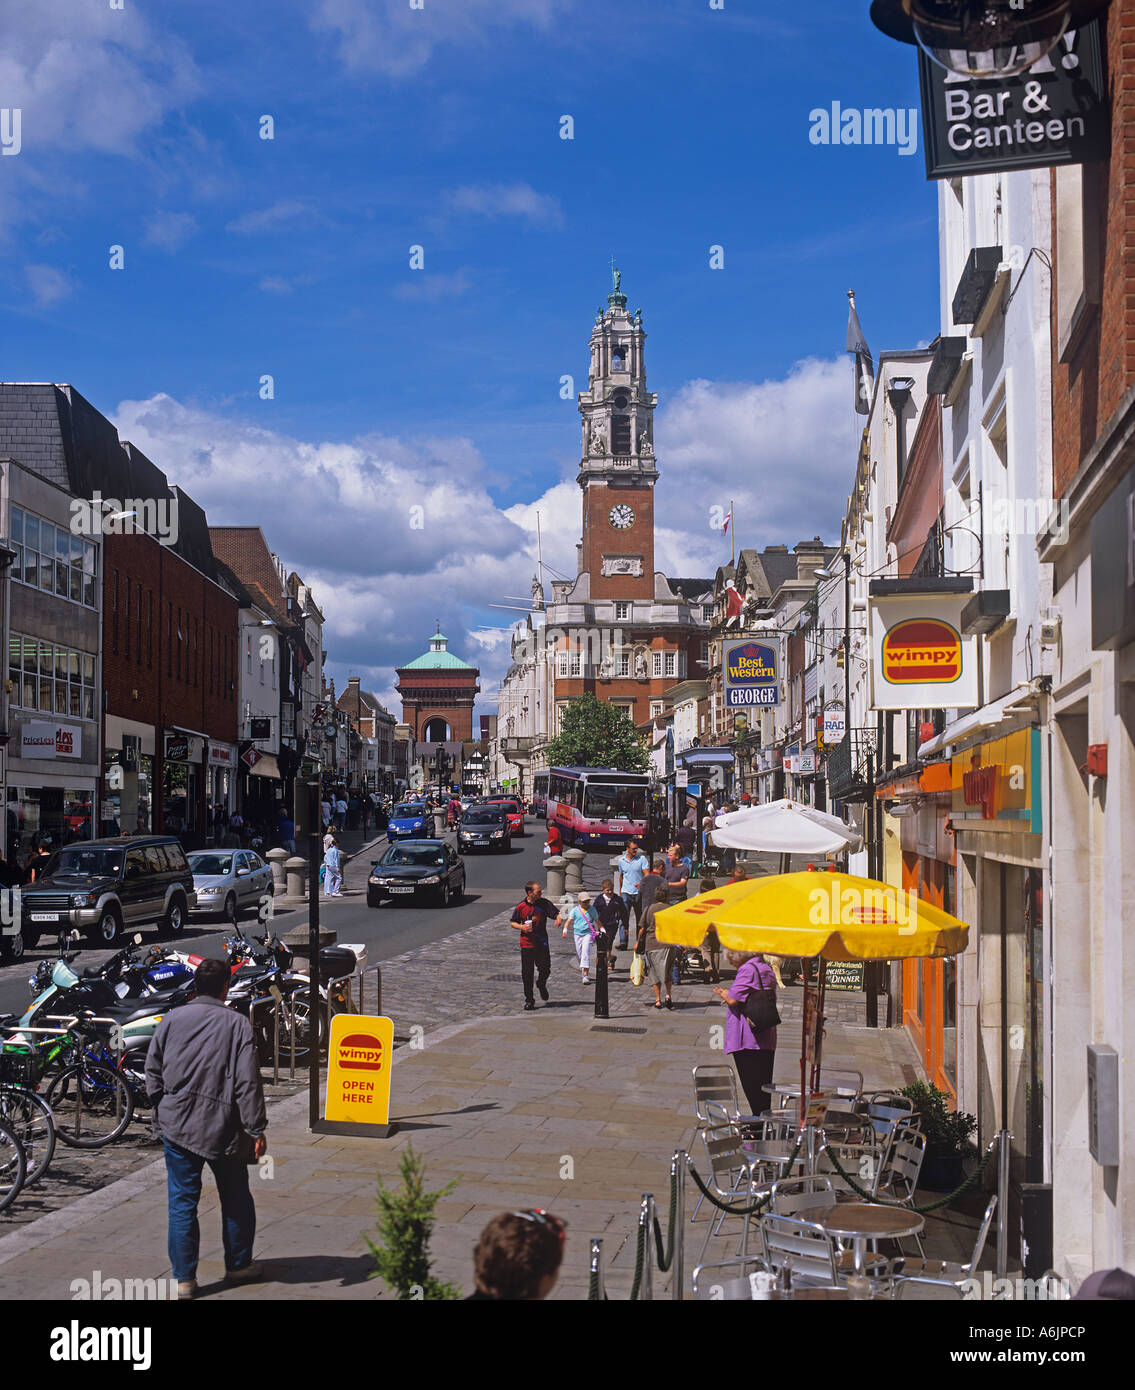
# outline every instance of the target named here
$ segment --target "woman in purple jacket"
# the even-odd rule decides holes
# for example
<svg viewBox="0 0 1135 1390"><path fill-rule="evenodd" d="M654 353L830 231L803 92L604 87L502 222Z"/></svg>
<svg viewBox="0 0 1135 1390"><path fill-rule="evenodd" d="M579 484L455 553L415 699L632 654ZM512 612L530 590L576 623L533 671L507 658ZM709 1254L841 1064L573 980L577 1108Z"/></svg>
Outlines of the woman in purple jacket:
<svg viewBox="0 0 1135 1390"><path fill-rule="evenodd" d="M755 989L772 989L775 1003L776 983L772 969L760 954L729 951L726 955L727 962L738 970L730 989L719 988L714 991L729 1009L725 1030L724 1051L732 1055L741 1085L753 1115L762 1115L772 1107L767 1087L772 1080L777 1034L776 1027L756 1032L744 1012L744 1004Z"/></svg>

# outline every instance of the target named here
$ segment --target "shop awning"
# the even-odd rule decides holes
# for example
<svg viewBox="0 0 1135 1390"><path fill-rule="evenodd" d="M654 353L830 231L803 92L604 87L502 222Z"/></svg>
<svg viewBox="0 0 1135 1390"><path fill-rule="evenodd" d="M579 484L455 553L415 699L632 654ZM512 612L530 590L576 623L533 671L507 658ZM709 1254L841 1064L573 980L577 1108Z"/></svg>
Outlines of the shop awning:
<svg viewBox="0 0 1135 1390"><path fill-rule="evenodd" d="M171 724L166 726L167 732L175 732L202 739L207 741L211 738L208 734L182 726Z"/></svg>
<svg viewBox="0 0 1135 1390"><path fill-rule="evenodd" d="M264 753L251 770L249 775L278 781L282 779L276 755Z"/></svg>
<svg viewBox="0 0 1135 1390"><path fill-rule="evenodd" d="M1035 707L1038 696L1028 683L1023 683L1001 698L957 720L946 728L942 733L919 745L918 754L920 758L928 757L951 745L955 745L968 737L997 727L1019 714L1028 712Z"/></svg>

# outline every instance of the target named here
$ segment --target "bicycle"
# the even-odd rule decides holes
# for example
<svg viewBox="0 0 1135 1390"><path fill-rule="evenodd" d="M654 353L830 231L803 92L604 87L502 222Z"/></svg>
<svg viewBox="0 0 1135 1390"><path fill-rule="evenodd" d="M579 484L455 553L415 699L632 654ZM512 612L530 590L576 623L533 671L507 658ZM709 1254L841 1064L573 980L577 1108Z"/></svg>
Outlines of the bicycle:
<svg viewBox="0 0 1135 1390"><path fill-rule="evenodd" d="M17 1135L6 1123L0 1120L0 1213L6 1210L18 1196L24 1185L26 1179L27 1165L26 1155Z"/></svg>
<svg viewBox="0 0 1135 1390"><path fill-rule="evenodd" d="M23 1186L32 1186L47 1170L56 1150L56 1130L54 1116L50 1107L35 1089L43 1073L41 1060L33 1051L23 1053L6 1051L0 1054L0 1120L15 1132L25 1152L27 1166Z"/></svg>
<svg viewBox="0 0 1135 1390"><path fill-rule="evenodd" d="M125 1133L133 1116L134 1102L130 1088L114 1069L84 1054L84 1030L74 1022L51 1032L38 1041L5 1044L9 1056L14 1046L25 1049L22 1055L34 1054L42 1077L58 1059L65 1064L50 1080L44 1099L53 1114L56 1136L67 1146L79 1148L97 1148L107 1146Z"/></svg>

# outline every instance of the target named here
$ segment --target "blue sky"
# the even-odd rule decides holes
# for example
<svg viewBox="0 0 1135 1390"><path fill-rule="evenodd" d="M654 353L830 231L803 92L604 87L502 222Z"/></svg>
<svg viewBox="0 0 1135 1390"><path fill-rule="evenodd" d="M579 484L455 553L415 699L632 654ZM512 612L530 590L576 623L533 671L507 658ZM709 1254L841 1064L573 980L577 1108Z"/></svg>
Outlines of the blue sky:
<svg viewBox="0 0 1135 1390"><path fill-rule="evenodd" d="M938 317L936 203L919 151L810 144L809 112L818 107L918 107L915 55L875 33L859 0L784 6L765 0L620 0L427 0L415 11L406 0L126 1L120 12L91 0L55 0L46 15L0 0L9 51L0 62L0 106L22 108L21 154L0 160L6 379L69 380L223 523L254 521L325 601L331 671L361 670L376 690L390 691L393 667L419 653L436 615L491 688L507 652L490 630L510 617L489 605L529 590L537 508L553 563L568 568L578 530L578 413L558 392L563 373L586 384L586 342L616 255L631 308L644 308L649 386L658 392L660 555L669 573L708 573L728 550L707 529L705 502L736 498L739 540L754 545L836 534L856 449L849 359L842 356L849 286L874 352L933 339ZM110 245L124 246L125 270L108 269ZM275 399L258 398L261 375L274 377ZM424 270L409 269L410 246L424 247ZM724 247L724 270L709 269L710 246ZM275 140L258 138L263 114L275 120ZM414 504L426 512L421 531L406 521ZM574 140L559 138L562 116L574 119Z"/></svg>

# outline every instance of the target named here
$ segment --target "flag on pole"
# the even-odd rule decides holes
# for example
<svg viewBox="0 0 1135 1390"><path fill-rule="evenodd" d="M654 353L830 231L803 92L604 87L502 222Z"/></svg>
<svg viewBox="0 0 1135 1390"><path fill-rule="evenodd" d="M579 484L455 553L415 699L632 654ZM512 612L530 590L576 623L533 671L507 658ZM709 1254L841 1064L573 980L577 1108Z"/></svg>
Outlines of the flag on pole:
<svg viewBox="0 0 1135 1390"><path fill-rule="evenodd" d="M731 506L730 512L726 515L723 526L723 536L727 534L733 517L732 504Z"/></svg>
<svg viewBox="0 0 1135 1390"><path fill-rule="evenodd" d="M856 412L862 415L869 414L874 382L874 368L872 356L861 327L856 310L854 292L849 289L849 319L845 351L855 355L855 394L854 407Z"/></svg>

